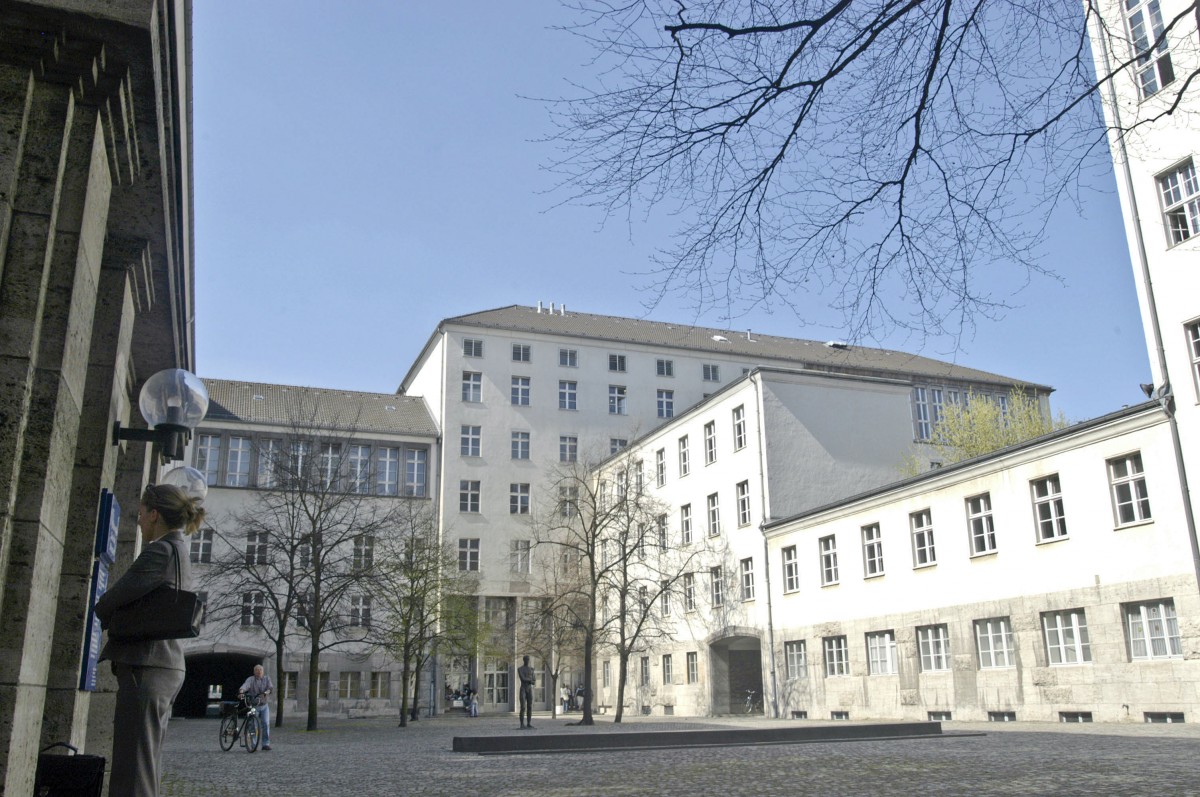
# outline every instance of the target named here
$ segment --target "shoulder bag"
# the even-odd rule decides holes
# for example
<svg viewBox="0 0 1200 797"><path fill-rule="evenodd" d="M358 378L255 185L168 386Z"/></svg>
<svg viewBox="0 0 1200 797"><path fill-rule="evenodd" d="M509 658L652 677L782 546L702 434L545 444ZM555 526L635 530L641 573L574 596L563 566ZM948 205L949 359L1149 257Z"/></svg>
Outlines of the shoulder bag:
<svg viewBox="0 0 1200 797"><path fill-rule="evenodd" d="M198 636L204 619L205 605L199 594L180 588L181 572L178 552L174 544L170 544L175 566L175 586L164 584L152 590L140 599L120 607L113 612L108 628L109 640L121 642L144 642L173 639L194 638Z"/></svg>

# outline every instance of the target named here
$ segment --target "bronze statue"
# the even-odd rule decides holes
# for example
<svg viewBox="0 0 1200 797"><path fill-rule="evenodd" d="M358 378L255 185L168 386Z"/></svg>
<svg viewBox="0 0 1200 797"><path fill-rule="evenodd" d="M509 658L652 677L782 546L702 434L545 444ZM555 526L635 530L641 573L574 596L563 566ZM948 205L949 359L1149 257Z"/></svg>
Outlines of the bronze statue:
<svg viewBox="0 0 1200 797"><path fill-rule="evenodd" d="M519 692L519 707L520 729L533 729L531 716L532 712L532 692L535 681L534 671L530 664L530 657L526 654L523 658L523 665L517 671L520 683Z"/></svg>

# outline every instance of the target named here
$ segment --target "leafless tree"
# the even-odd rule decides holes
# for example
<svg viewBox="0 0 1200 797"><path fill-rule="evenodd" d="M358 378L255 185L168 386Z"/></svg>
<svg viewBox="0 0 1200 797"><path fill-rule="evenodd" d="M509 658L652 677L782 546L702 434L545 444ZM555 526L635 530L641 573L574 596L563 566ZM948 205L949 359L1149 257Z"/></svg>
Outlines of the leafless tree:
<svg viewBox="0 0 1200 797"><path fill-rule="evenodd" d="M557 712L559 681L566 666L582 663L577 659L583 643L582 622L588 614L582 594L586 592L580 581L583 571L574 555L543 545L538 552L530 552L535 561L531 563L531 591L523 600L516 628L518 649L535 657L544 665L549 676L547 691L552 716Z"/></svg>
<svg viewBox="0 0 1200 797"><path fill-rule="evenodd" d="M610 0L565 0L579 18L572 30L595 45L594 81L550 105L559 127L560 156L552 163L568 199L599 207L607 214L639 214L663 203L679 221L675 246L659 256L647 275L657 301L672 291L731 317L753 306L783 303L800 313L800 294L828 298L854 339L900 329L923 335L956 334L1003 307L1012 293L1040 271L1036 253L1050 213L1058 204L1075 199L1094 168L1106 169L1107 135L1097 96L1122 70L1135 70L1143 92L1157 97L1132 125L1177 112L1180 98L1195 91L1197 73L1173 70L1164 42L1196 48L1197 2L1160 21L1148 6L1130 29L1111 29L1098 13L1096 0ZM1097 74L1088 38L1089 25L1114 40L1116 58Z"/></svg>

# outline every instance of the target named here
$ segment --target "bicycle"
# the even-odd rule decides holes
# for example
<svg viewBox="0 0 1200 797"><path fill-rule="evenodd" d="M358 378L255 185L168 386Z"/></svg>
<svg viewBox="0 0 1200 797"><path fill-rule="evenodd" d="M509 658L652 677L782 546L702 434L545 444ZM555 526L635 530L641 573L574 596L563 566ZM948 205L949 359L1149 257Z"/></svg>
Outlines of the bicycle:
<svg viewBox="0 0 1200 797"><path fill-rule="evenodd" d="M260 730L256 708L250 704L249 699L244 695L237 701L222 701L223 712L219 732L219 740L222 750L229 751L239 739L250 754L259 748Z"/></svg>
<svg viewBox="0 0 1200 797"><path fill-rule="evenodd" d="M763 710L761 701L756 697L757 693L755 690L746 690L747 693L744 705L746 714L761 714Z"/></svg>

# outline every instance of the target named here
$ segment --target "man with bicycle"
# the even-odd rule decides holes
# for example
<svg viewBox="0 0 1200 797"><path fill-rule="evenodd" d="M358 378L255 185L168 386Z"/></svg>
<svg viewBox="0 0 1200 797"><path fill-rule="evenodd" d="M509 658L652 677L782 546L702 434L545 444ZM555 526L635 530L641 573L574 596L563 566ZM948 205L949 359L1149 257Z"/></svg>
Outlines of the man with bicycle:
<svg viewBox="0 0 1200 797"><path fill-rule="evenodd" d="M238 697L247 696L249 704L257 708L257 718L259 725L263 751L271 751L270 740L270 711L269 704L266 698L274 690L270 677L265 674L263 665L256 665L253 670L254 674L245 681L239 689Z"/></svg>

